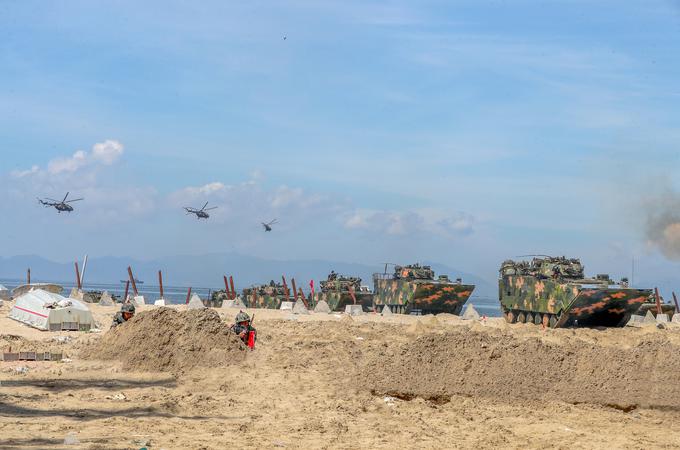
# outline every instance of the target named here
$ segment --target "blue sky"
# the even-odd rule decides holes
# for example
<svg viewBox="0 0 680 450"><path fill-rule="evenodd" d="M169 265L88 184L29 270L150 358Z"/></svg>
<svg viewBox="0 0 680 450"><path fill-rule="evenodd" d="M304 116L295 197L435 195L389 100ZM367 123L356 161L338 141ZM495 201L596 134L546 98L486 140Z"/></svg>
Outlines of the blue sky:
<svg viewBox="0 0 680 450"><path fill-rule="evenodd" d="M84 253L140 257L230 250L274 258L319 258L368 263L433 259L493 280L501 260L526 253L555 253L582 257L588 270L627 276L633 254L648 280L676 275L680 253L680 215L676 180L680 134L680 3L676 1L476 1L392 2L299 0L287 2L124 2L0 2L0 149L0 199L11 214L3 216L0 243L6 255L35 253L63 261ZM39 208L35 196L55 197L66 190L87 198L70 217ZM181 207L206 202L219 206L207 223L184 216ZM280 224L275 233L263 234L258 223L277 216Z"/></svg>

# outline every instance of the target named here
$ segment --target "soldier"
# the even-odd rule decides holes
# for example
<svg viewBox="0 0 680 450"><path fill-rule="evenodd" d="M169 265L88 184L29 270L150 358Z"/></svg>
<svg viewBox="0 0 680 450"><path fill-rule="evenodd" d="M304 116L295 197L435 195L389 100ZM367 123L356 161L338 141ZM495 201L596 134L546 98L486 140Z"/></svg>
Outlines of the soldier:
<svg viewBox="0 0 680 450"><path fill-rule="evenodd" d="M236 316L234 324L230 327L241 339L245 344L252 348L254 347L254 343L256 338L256 330L251 325L251 319L246 312L240 311Z"/></svg>
<svg viewBox="0 0 680 450"><path fill-rule="evenodd" d="M112 328L117 326L129 320L134 316L135 312L135 306L131 303L124 303L121 307L120 311L116 313L113 319Z"/></svg>

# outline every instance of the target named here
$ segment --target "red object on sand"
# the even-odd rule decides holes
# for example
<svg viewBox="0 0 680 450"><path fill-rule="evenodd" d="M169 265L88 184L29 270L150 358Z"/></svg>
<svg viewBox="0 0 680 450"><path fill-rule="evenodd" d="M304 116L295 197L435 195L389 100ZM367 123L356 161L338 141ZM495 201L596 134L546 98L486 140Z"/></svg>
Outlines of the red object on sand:
<svg viewBox="0 0 680 450"><path fill-rule="evenodd" d="M255 343L255 331L249 331L248 334L247 345L250 349L254 349Z"/></svg>

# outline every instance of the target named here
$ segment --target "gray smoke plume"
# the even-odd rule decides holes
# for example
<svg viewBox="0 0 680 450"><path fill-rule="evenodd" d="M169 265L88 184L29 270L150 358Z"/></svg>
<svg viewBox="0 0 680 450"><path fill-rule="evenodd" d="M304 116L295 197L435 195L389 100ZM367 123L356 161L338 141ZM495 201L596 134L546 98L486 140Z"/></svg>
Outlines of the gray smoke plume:
<svg viewBox="0 0 680 450"><path fill-rule="evenodd" d="M663 255L670 259L680 260L680 193L668 189L662 194L653 199L649 199L646 203L647 211L646 236L649 242L660 250Z"/></svg>

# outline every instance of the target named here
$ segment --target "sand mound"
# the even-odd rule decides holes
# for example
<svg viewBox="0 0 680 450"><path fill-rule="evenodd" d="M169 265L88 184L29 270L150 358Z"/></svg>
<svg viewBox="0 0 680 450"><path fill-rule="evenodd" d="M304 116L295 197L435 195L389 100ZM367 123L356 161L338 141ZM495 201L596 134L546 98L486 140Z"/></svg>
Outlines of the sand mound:
<svg viewBox="0 0 680 450"><path fill-rule="evenodd" d="M109 360L120 360L127 370L156 371L179 373L188 371L196 367L214 367L232 364L245 358L244 346L240 340L219 317L218 313L211 309L198 309L181 312L165 307L139 313L128 322L109 331L98 341L83 350L81 356L88 359Z"/></svg>
<svg viewBox="0 0 680 450"><path fill-rule="evenodd" d="M395 346L392 357L378 354L362 369L363 373L357 379L367 380L367 387L375 393L407 399L418 397L444 402L452 395L486 396L514 401L519 399L564 401L570 403L593 403L628 410L639 406L657 408L680 409L680 383L669 382L672 373L680 373L680 347L662 335L645 335L631 348L620 348L597 345L576 339L563 339L554 343L537 338L523 339L498 329L489 329L478 332L463 327L441 334L421 334L412 341Z"/></svg>

